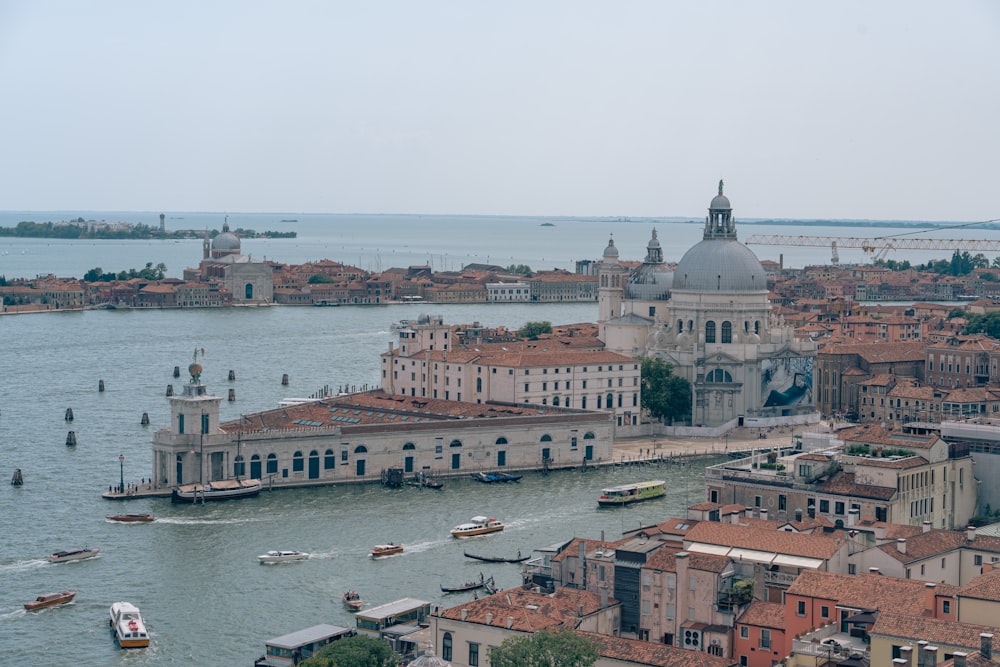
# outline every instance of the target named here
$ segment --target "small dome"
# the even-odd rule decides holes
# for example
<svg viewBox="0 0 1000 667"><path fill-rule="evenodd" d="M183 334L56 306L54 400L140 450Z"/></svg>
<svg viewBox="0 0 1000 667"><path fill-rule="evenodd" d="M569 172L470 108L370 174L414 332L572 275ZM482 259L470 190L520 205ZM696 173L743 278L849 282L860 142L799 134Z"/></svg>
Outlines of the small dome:
<svg viewBox="0 0 1000 667"><path fill-rule="evenodd" d="M636 269L629 277L626 289L626 298L635 300L646 301L665 300L669 298L674 279L674 272L669 269L666 264L650 264L646 263Z"/></svg>
<svg viewBox="0 0 1000 667"><path fill-rule="evenodd" d="M619 250L614 246L613 238L611 238L608 245L605 249L603 255L604 259L609 259L614 258L616 261L619 256Z"/></svg>
<svg viewBox="0 0 1000 667"><path fill-rule="evenodd" d="M767 288L766 276L758 259L749 248L733 238L705 239L688 250L678 264L674 274L673 291L714 292L766 292Z"/></svg>
<svg viewBox="0 0 1000 667"><path fill-rule="evenodd" d="M729 200L724 194L719 194L713 198L710 204L710 209L721 210L731 210L731 205Z"/></svg>

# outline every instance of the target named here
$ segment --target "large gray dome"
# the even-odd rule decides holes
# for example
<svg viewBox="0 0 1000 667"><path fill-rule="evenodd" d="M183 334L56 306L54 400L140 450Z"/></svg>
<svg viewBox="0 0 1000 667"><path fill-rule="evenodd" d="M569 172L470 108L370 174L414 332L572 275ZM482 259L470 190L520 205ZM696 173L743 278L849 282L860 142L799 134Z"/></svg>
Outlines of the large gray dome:
<svg viewBox="0 0 1000 667"><path fill-rule="evenodd" d="M239 237L229 229L228 222L225 222L223 226L222 231L212 242L212 250L217 253L222 252L227 253L240 251L241 246Z"/></svg>
<svg viewBox="0 0 1000 667"><path fill-rule="evenodd" d="M759 261L752 251L734 238L724 239L705 239L688 250L679 262L673 277L673 291L715 292L759 292L768 290L764 271Z"/></svg>

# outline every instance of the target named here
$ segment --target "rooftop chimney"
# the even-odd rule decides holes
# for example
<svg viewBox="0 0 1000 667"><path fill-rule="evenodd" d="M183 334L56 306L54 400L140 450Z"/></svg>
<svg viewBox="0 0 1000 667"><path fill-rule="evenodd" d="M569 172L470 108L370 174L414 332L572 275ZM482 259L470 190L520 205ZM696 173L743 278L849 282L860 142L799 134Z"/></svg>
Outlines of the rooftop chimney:
<svg viewBox="0 0 1000 667"><path fill-rule="evenodd" d="M466 622L467 616L467 609L463 608L460 611L461 620Z"/></svg>
<svg viewBox="0 0 1000 667"><path fill-rule="evenodd" d="M848 513L847 524L850 528L857 524L857 520L861 510L855 509L851 509Z"/></svg>
<svg viewBox="0 0 1000 667"><path fill-rule="evenodd" d="M731 517L731 523L737 526L740 522L740 516L739 512L734 512L730 515Z"/></svg>
<svg viewBox="0 0 1000 667"><path fill-rule="evenodd" d="M976 538L976 528L973 526L967 526L967 541L974 542Z"/></svg>
<svg viewBox="0 0 1000 667"><path fill-rule="evenodd" d="M913 650L911 646L902 646L900 649L900 654L902 658L905 665L912 667L913 654Z"/></svg>
<svg viewBox="0 0 1000 667"><path fill-rule="evenodd" d="M803 512L801 508L796 508L795 511L795 521L800 522L802 521L803 516Z"/></svg>
<svg viewBox="0 0 1000 667"><path fill-rule="evenodd" d="M954 663L953 661L954 667L966 667L966 662L967 654L964 652L957 652L953 654Z"/></svg>
<svg viewBox="0 0 1000 667"><path fill-rule="evenodd" d="M907 542L905 538L898 538L897 541L897 548L898 552L902 554L906 554L906 542Z"/></svg>
<svg viewBox="0 0 1000 667"><path fill-rule="evenodd" d="M507 619L506 627L507 629L511 629L513 625L514 621L514 617L512 616L508 616Z"/></svg>
<svg viewBox="0 0 1000 667"><path fill-rule="evenodd" d="M869 567L869 574L877 575L881 575L880 570L878 567Z"/></svg>
<svg viewBox="0 0 1000 667"><path fill-rule="evenodd" d="M760 517L763 521L768 519L768 510L763 508L761 509L760 510Z"/></svg>
<svg viewBox="0 0 1000 667"><path fill-rule="evenodd" d="M931 617L936 617L936 583L925 583L925 608L931 613Z"/></svg>
<svg viewBox="0 0 1000 667"><path fill-rule="evenodd" d="M923 532L925 533L930 532L931 528L932 525L930 521L924 521L922 525Z"/></svg>
<svg viewBox="0 0 1000 667"><path fill-rule="evenodd" d="M752 518L753 516L753 507L745 507L744 514L746 518Z"/></svg>
<svg viewBox="0 0 1000 667"><path fill-rule="evenodd" d="M600 602L602 610L608 606L609 597L608 585L601 586L600 595Z"/></svg>
<svg viewBox="0 0 1000 667"><path fill-rule="evenodd" d="M926 653L926 657L925 662L926 667L936 667L936 660L938 651L938 647L929 645L923 648L923 652Z"/></svg>
<svg viewBox="0 0 1000 667"><path fill-rule="evenodd" d="M930 643L925 640L921 640L917 642L917 652L916 656L917 662L918 667L926 667L926 654L923 649Z"/></svg>
<svg viewBox="0 0 1000 667"><path fill-rule="evenodd" d="M491 625L493 618L493 614L489 612L487 612L485 617L485 621L487 625Z"/></svg>
<svg viewBox="0 0 1000 667"><path fill-rule="evenodd" d="M980 654L987 660L992 660L992 644L993 634L989 633L981 633L980 636L981 643Z"/></svg>

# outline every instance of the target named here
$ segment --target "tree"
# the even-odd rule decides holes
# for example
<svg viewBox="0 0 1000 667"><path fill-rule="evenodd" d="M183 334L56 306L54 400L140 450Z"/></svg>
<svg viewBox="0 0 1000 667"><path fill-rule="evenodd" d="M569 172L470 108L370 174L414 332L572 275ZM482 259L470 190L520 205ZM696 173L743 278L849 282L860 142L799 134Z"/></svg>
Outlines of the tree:
<svg viewBox="0 0 1000 667"><path fill-rule="evenodd" d="M387 642L364 635L357 635L352 637L337 640L319 650L315 656L299 663L300 667L394 667L400 662Z"/></svg>
<svg viewBox="0 0 1000 667"><path fill-rule="evenodd" d="M592 667L598 658L598 644L594 639L565 628L554 630L541 630L529 636L508 637L500 646L489 648L489 664L493 667Z"/></svg>
<svg viewBox="0 0 1000 667"><path fill-rule="evenodd" d="M540 335L545 334L551 334L552 332L551 322L544 321L542 322L528 322L517 331L518 336L532 340L537 340Z"/></svg>
<svg viewBox="0 0 1000 667"><path fill-rule="evenodd" d="M308 284L329 284L334 282L334 278L320 274L315 274L310 276L308 280Z"/></svg>
<svg viewBox="0 0 1000 667"><path fill-rule="evenodd" d="M977 315L972 315L969 319L965 329L965 334L985 333L989 336L995 338L1000 338L1000 311L993 312Z"/></svg>
<svg viewBox="0 0 1000 667"><path fill-rule="evenodd" d="M691 384L684 378L674 375L670 364L658 358L643 358L641 364L641 405L655 419L671 421L688 417L691 413Z"/></svg>
<svg viewBox="0 0 1000 667"><path fill-rule="evenodd" d="M528 266L523 264L513 264L508 266L506 270L510 273L515 274L527 276L531 276L533 273L532 269Z"/></svg>

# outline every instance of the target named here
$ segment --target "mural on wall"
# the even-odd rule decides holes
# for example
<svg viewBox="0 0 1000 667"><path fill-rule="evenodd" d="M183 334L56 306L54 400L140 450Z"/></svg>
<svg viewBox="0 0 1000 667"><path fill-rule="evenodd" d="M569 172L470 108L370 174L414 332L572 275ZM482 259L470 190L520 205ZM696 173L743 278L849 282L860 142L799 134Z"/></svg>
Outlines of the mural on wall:
<svg viewBox="0 0 1000 667"><path fill-rule="evenodd" d="M812 386L814 357L786 357L777 359L766 359L761 362L761 395L764 399L763 407L783 407L813 404Z"/></svg>

